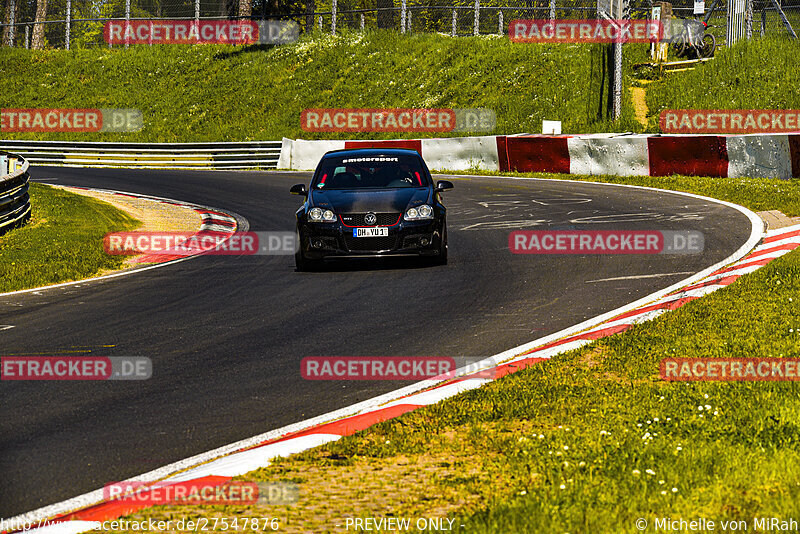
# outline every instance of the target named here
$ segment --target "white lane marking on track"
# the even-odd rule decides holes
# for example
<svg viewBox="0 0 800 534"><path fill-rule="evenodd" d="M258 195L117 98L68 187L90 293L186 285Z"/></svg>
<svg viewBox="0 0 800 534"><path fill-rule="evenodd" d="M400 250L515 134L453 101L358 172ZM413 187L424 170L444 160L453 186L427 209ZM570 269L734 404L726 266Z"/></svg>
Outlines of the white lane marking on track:
<svg viewBox="0 0 800 534"><path fill-rule="evenodd" d="M586 281L585 283L591 283L611 281L642 279L662 277L673 276L678 275L693 274L693 271L685 271L683 272L663 273L640 275L625 276L619 277L615 277L600 279Z"/></svg>
<svg viewBox="0 0 800 534"><path fill-rule="evenodd" d="M523 227L539 226L551 222L543 219L537 219L535 220L505 221L495 221L481 222L466 226L460 229L461 230L498 229L515 229Z"/></svg>
<svg viewBox="0 0 800 534"><path fill-rule="evenodd" d="M15 327L14 325L0 325L0 331L11 329Z"/></svg>

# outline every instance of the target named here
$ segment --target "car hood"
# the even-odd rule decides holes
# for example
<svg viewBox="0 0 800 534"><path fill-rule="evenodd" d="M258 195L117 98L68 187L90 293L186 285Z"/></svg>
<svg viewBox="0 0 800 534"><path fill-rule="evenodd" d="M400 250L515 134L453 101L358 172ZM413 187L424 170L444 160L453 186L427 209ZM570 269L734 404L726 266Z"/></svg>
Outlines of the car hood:
<svg viewBox="0 0 800 534"><path fill-rule="evenodd" d="M363 213L368 212L385 213L389 212L400 213L405 212L407 208L428 202L429 194L429 188L400 188L378 190L374 189L352 190L313 190L310 197L310 205L318 207L331 209L337 213Z"/></svg>

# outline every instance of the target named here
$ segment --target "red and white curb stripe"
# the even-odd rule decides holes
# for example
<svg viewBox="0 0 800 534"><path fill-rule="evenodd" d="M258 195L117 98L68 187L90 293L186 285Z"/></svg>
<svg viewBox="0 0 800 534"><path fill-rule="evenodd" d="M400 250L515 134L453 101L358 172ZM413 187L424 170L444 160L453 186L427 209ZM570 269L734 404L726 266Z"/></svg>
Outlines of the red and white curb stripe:
<svg viewBox="0 0 800 534"><path fill-rule="evenodd" d="M189 208L199 213L203 219L194 236L212 235L226 241L237 231L246 231L250 228L248 222L244 219L238 220L230 214L217 209L155 196L101 189L72 186L58 186L64 189L78 189L88 191L94 191L121 196ZM0 297L14 296L29 293L37 294L42 291L66 287L77 286L90 283L129 275L161 267L169 264L187 260L202 253L200 250L196 251L192 250L171 256L162 254L142 255L138 256L131 261L135 264L145 264L149 265L124 270L114 273L91 278L4 293L0 293Z"/></svg>
<svg viewBox="0 0 800 534"><path fill-rule="evenodd" d="M143 482L184 484L190 481L212 485L221 485L235 477L269 465L274 458L288 456L353 434L378 423L484 385L490 379L462 376L454 379L426 380L340 410L247 439L144 474L129 480ZM800 246L800 225L764 233L762 221L751 211L734 204L691 194L668 191L672 193L706 200L729 206L745 214L751 220L751 234L747 242L728 258L676 284L617 309L546 337L496 355L479 363L480 369L494 371L492 376L499 378L548 359L557 354L580 347L597 339L627 330L634 324L648 320L729 284L737 279ZM101 489L70 500L9 519L18 525L24 522L36 524L45 517L56 524L31 530L38 533L74 534L98 528L102 521L114 519L142 509L147 505L120 500L104 501ZM605 184L614 187L637 187L633 186Z"/></svg>
<svg viewBox="0 0 800 534"><path fill-rule="evenodd" d="M238 224L236 219L218 210L214 210L188 203L139 194L79 187L72 187L79 190L96 191L114 195L176 206L191 209L198 213L202 219L202 223L194 234L187 239L194 237L201 238L205 236L210 236L224 241L231 237L237 230ZM199 245L194 247L187 245L186 250L175 254L141 254L132 259L130 263L139 264L164 263L203 253L202 249ZM191 242L196 243L197 240Z"/></svg>

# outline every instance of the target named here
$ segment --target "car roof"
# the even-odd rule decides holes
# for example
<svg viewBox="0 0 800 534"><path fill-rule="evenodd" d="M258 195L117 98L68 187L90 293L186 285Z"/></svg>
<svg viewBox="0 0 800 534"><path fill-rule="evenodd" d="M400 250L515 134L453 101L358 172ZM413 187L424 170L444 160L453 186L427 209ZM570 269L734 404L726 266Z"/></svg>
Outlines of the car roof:
<svg viewBox="0 0 800 534"><path fill-rule="evenodd" d="M373 155L415 155L421 157L420 153L417 151L412 149L396 148L356 148L354 149L342 149L330 151L324 154L323 158L330 156L345 154L357 156L362 155L366 156Z"/></svg>

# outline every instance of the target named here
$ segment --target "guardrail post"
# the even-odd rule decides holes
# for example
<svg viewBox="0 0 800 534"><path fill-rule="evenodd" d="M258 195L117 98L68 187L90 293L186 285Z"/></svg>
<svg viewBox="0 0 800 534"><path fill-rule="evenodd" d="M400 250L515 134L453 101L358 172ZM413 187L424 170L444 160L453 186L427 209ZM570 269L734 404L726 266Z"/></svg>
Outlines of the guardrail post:
<svg viewBox="0 0 800 534"><path fill-rule="evenodd" d="M401 28L401 33L405 33L406 29L407 6L406 0L401 1L400 24Z"/></svg>
<svg viewBox="0 0 800 534"><path fill-rule="evenodd" d="M331 7L332 12L331 33L334 34L336 33L337 10L337 0L333 0L332 3L332 9Z"/></svg>
<svg viewBox="0 0 800 534"><path fill-rule="evenodd" d="M479 35L479 24L480 16L479 12L480 6L480 0L475 0L474 9L474 34L475 36Z"/></svg>
<svg viewBox="0 0 800 534"><path fill-rule="evenodd" d="M453 8L452 17L452 35L454 38L457 34L457 10Z"/></svg>
<svg viewBox="0 0 800 534"><path fill-rule="evenodd" d="M66 18L65 31L65 49L68 50L70 49L70 37L71 15L71 0L66 0L66 15L65 20Z"/></svg>
<svg viewBox="0 0 800 534"><path fill-rule="evenodd" d="M498 32L499 36L504 34L503 12L501 8L498 8Z"/></svg>
<svg viewBox="0 0 800 534"><path fill-rule="evenodd" d="M130 0L126 0L125 7L125 49L129 49L129 39L128 34L130 26Z"/></svg>

